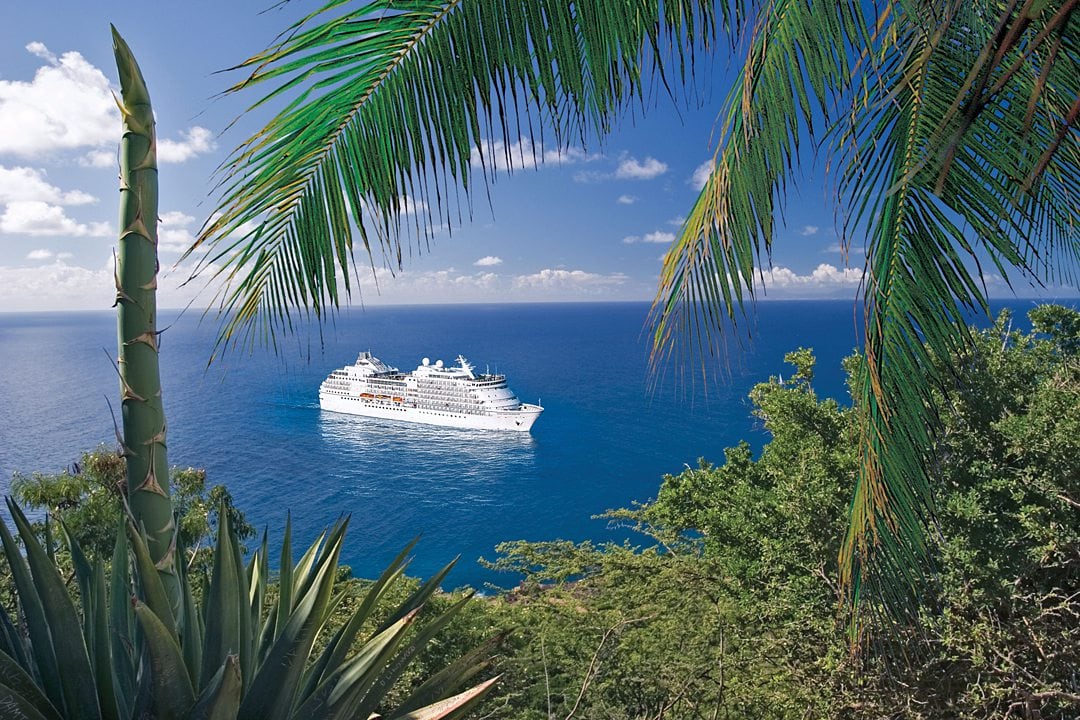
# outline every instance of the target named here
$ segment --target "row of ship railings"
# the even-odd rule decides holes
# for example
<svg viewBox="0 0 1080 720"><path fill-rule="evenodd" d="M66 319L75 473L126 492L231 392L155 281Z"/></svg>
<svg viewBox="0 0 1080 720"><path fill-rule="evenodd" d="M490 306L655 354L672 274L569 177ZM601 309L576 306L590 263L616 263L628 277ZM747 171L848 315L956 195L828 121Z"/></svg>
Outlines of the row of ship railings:
<svg viewBox="0 0 1080 720"><path fill-rule="evenodd" d="M474 413L480 412L485 406L481 403L448 403L421 401L417 401L415 406L419 408L443 411L456 411Z"/></svg>

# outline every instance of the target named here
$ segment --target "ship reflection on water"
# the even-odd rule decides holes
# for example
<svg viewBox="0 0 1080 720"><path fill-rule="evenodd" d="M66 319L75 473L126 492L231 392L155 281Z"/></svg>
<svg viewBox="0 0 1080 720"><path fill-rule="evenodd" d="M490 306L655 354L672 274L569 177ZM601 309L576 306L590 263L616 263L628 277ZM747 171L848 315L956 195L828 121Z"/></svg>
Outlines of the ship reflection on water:
<svg viewBox="0 0 1080 720"><path fill-rule="evenodd" d="M350 474L359 475L369 465L385 478L388 456L395 460L390 465L410 478L412 482L426 478L443 481L451 477L458 483L472 484L477 491L483 486L498 486L510 471L529 472L534 465L537 443L532 434L508 431L469 430L320 411L318 424L327 452L333 456L338 467L351 469ZM485 502L483 497L473 497L472 501Z"/></svg>

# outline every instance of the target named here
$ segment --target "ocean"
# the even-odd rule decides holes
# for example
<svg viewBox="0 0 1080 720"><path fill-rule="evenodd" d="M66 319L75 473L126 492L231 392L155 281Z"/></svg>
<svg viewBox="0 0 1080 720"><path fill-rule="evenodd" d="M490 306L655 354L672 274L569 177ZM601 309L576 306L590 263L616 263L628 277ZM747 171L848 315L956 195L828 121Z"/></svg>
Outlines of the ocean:
<svg viewBox="0 0 1080 720"><path fill-rule="evenodd" d="M208 366L217 326L196 312L161 312L161 358L170 465L205 467L209 484L225 484L252 524L268 528L273 547L291 513L298 552L343 512L352 516L343 559L362 578L376 575L412 537L421 536L409 574L426 576L460 555L447 586L513 585L518 579L494 574L477 564L478 557L493 558L495 544L508 540L636 541L626 530L609 527L594 515L654 498L665 473L677 473L700 458L721 462L724 448L745 439L758 449L768 438L746 399L752 385L790 371L783 354L799 347L814 347L818 360L814 384L818 394L848 402L840 362L859 343L851 301L774 301L758 303L749 338L733 343L728 358L717 363L711 384L675 380L671 369L658 379L648 373L647 303L531 304L383 307L345 310L320 332L310 329L282 341L278 350L234 351ZM115 445L109 399L117 409L118 382L111 358L115 358L115 317L110 312L0 314L0 492L7 494L12 472L58 472L101 443ZM360 350L369 350L387 363L411 371L424 356L450 363L461 353L479 369L503 372L521 400L546 407L530 434L466 431L333 414L319 410L318 385L331 370L354 362ZM1033 301L1004 302L1022 317Z"/></svg>

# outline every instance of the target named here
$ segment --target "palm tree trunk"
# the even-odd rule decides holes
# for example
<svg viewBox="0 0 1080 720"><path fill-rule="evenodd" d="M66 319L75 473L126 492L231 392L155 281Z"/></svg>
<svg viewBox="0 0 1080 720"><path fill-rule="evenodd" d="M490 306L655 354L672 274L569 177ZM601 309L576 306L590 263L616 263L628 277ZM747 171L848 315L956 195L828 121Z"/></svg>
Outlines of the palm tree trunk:
<svg viewBox="0 0 1080 720"><path fill-rule="evenodd" d="M120 228L116 266L119 370L122 396L123 450L127 465L127 497L135 522L146 529L149 550L167 588L176 589L174 530L166 451L166 424L162 401L156 323L158 183L154 121L149 95L141 72L125 40L112 27L114 50L121 86L120 108L123 118L123 135L120 146Z"/></svg>

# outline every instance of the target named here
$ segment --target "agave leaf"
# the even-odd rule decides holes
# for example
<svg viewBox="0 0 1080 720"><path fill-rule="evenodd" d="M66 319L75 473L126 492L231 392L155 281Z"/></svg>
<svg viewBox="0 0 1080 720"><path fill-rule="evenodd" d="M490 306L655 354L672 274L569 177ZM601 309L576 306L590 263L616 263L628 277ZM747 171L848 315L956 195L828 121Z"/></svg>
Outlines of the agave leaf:
<svg viewBox="0 0 1080 720"><path fill-rule="evenodd" d="M376 581L369 589L360 605L346 624L342 626L328 644L324 651L307 675L304 690L298 698L302 701L311 695L327 674L327 668L335 669L343 664L357 633L370 616L383 594L403 573L407 564L407 557L420 538L414 538L387 567Z"/></svg>
<svg viewBox="0 0 1080 720"><path fill-rule="evenodd" d="M55 654L43 605L33 582L27 562L17 545L2 517L0 517L0 535L19 599L20 605L25 618L32 654L47 695L53 704L60 709L64 708L64 696ZM7 499L9 510L13 505L12 501Z"/></svg>
<svg viewBox="0 0 1080 720"><path fill-rule="evenodd" d="M384 671L374 678L369 691L365 691L362 702L354 708L348 705L348 714L342 717L365 717L369 714L373 713L384 696L390 690L412 660L437 633L443 630L446 626L473 597L470 592L449 608L437 618L420 629L407 645L393 656Z"/></svg>
<svg viewBox="0 0 1080 720"><path fill-rule="evenodd" d="M90 720L98 717L98 699L80 622L70 596L58 571L35 538L31 526L17 505L9 500L8 506L24 544L27 559L44 613L56 659L67 717L77 719L86 718Z"/></svg>
<svg viewBox="0 0 1080 720"><path fill-rule="evenodd" d="M180 720L185 717L196 701L180 647L172 634L156 614L145 603L135 600L135 614L144 632L150 661L152 693L151 707L155 717L164 720Z"/></svg>
<svg viewBox="0 0 1080 720"><path fill-rule="evenodd" d="M205 687L218 668L222 667L227 656L241 653L240 615L242 611L241 606L240 584L232 548L235 539L226 512L219 515L218 536L214 556L214 565L206 600L204 645L202 650L200 687Z"/></svg>
<svg viewBox="0 0 1080 720"><path fill-rule="evenodd" d="M90 621L95 629L91 648L96 685L100 702L101 716L104 720L120 720L129 716L122 705L118 685L118 671L114 666L108 629L108 610L104 569L100 561L95 561L92 572L91 590L93 599L93 612ZM126 597L119 601L126 603Z"/></svg>
<svg viewBox="0 0 1080 720"><path fill-rule="evenodd" d="M189 720L235 720L241 702L242 684L239 661L236 655L229 655L203 691L189 715Z"/></svg>
<svg viewBox="0 0 1080 720"><path fill-rule="evenodd" d="M22 666L13 658L6 653L0 651L0 687L4 687L11 695L20 697L27 705L32 706L40 716L52 720L60 720L60 714ZM0 699L0 708L6 708L4 701ZM6 711L4 716L8 717Z"/></svg>
<svg viewBox="0 0 1080 720"><path fill-rule="evenodd" d="M410 696L398 706L394 713L407 713L437 702L440 698L490 665L490 657L498 646L505 640L507 632L496 635L457 659L449 665L430 677L412 692Z"/></svg>
<svg viewBox="0 0 1080 720"><path fill-rule="evenodd" d="M129 717L136 689L135 646L135 620L131 601L133 590L130 575L130 555L126 527L126 521L122 519L118 525L112 558L109 594L109 636L111 647L112 666L118 692L117 700L123 717Z"/></svg>
<svg viewBox="0 0 1080 720"><path fill-rule="evenodd" d="M273 629L270 637L275 638L283 631L292 609L293 571L293 560L291 546L291 513L288 514L282 543L279 567L279 597L277 603L277 612L274 616Z"/></svg>
<svg viewBox="0 0 1080 720"><path fill-rule="evenodd" d="M178 567L177 578L179 583L182 601L182 608L180 630L180 643L188 673L194 682L198 682L201 677L202 643L203 636L200 617L192 592L187 572L186 551L182 544L178 543L177 548Z"/></svg>
<svg viewBox="0 0 1080 720"><path fill-rule="evenodd" d="M15 690L0 682L0 706L3 710L5 719L16 720L48 720L56 715L43 715L31 701L19 694Z"/></svg>
<svg viewBox="0 0 1080 720"><path fill-rule="evenodd" d="M314 584L317 573L319 561L323 558L331 544L333 536L339 533L339 525L335 524L329 533L323 532L319 536L306 551L297 564L293 571L293 586L292 591L295 605L297 598L303 595Z"/></svg>
<svg viewBox="0 0 1080 720"><path fill-rule="evenodd" d="M169 598L156 566L151 558L144 533L136 527L130 520L126 525L131 548L135 559L136 577L145 603L158 617L175 642L179 643L173 605Z"/></svg>
<svg viewBox="0 0 1080 720"><path fill-rule="evenodd" d="M264 529L261 547L253 556L249 570L250 579L249 583L251 611L253 623L252 628L252 646L255 659L260 656L258 652L261 645L261 638L266 625L272 625L276 614L272 612L264 618L262 610L266 594L267 583L270 579L267 540L267 534Z"/></svg>
<svg viewBox="0 0 1080 720"><path fill-rule="evenodd" d="M30 664L25 651L23 640L2 604L0 604L0 650L17 661L21 667L30 672Z"/></svg>
<svg viewBox="0 0 1080 720"><path fill-rule="evenodd" d="M233 572L237 580L237 598L238 630L238 651L242 677L245 683L250 683L255 669L254 643L252 629L253 624L248 577L240 552L238 537L233 533L229 548L232 556ZM254 614L259 614L259 609L255 609Z"/></svg>
<svg viewBox="0 0 1080 720"><path fill-rule="evenodd" d="M448 720L452 718L460 717L470 710L481 698L489 692L501 676L496 676L475 687L453 696L416 710L394 717L393 720Z"/></svg>
<svg viewBox="0 0 1080 720"><path fill-rule="evenodd" d="M300 681L316 636L325 621L325 611L331 599L342 541L342 533L334 533L333 541L328 540L326 552L322 554L315 567L313 581L304 593L299 597L287 623L262 662L258 672L245 694L238 717L242 720L275 720L289 717Z"/></svg>
<svg viewBox="0 0 1080 720"><path fill-rule="evenodd" d="M408 597L378 630L382 630L399 619L423 606L427 601L440 587L443 580L457 562L457 557L429 579Z"/></svg>
<svg viewBox="0 0 1080 720"><path fill-rule="evenodd" d="M95 627L93 622L94 612L90 603L91 595L90 590L93 572L90 564L76 539L71 535L65 523L59 521L69 547L84 606L84 633L87 647L92 649L94 645L94 635ZM103 595L101 599L103 603L105 599Z"/></svg>
<svg viewBox="0 0 1080 720"><path fill-rule="evenodd" d="M416 611L402 618L370 639L357 654L342 665L332 669L327 678L305 702L299 706L292 717L296 720L309 717L337 718L342 717L359 717L355 710L364 693L374 684L378 671L385 666L403 638L405 632L416 616Z"/></svg>

